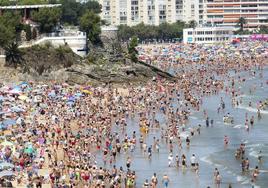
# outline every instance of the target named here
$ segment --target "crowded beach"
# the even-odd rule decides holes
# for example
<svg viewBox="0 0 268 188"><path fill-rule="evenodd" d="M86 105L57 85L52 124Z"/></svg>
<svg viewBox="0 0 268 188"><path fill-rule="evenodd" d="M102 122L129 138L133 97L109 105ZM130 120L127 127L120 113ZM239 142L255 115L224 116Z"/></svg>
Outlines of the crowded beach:
<svg viewBox="0 0 268 188"><path fill-rule="evenodd" d="M258 99L258 103L244 101L245 90L253 95L260 88L268 88L268 79L264 76L267 63L268 49L266 43L259 41L249 41L236 44L229 43L215 45L173 44L162 46L138 46L140 60L155 66L172 74L176 77L176 81L170 81L156 76L149 81L140 85L124 84L117 86L110 84L104 84L97 87L90 85L70 85L66 83L57 83L53 81L45 83L37 83L33 81L27 81L16 83L2 83L0 89L0 126L1 130L0 157L0 182L2 187L49 187L128 188L141 187L148 188L167 187L227 187L242 187L238 182L228 182L221 168L212 165L213 170L204 169L200 159L203 154L201 146L195 149L199 142L195 141L212 129L217 133L217 123L203 102L211 97L218 96L217 100L212 102L217 106L213 110L220 121L218 124L228 124L223 128L227 130L238 121L233 113L229 113L227 109L239 109L243 103L250 109L254 107L256 111L250 114L245 112L242 118L244 123L243 128L238 130L242 134L254 134L253 127L265 122L268 106L267 100L268 96ZM239 164L237 168L241 168L241 176L250 178L245 186L257 186L260 178L266 171L262 165L265 161L265 155L260 151L254 161L248 157L249 150L246 143L242 141L237 145L232 145L234 142L227 132L221 137L216 137L217 147L225 151L235 150L230 157ZM250 77L261 79L261 84L240 88ZM182 181L175 184L176 176L180 171L185 172L180 175L186 180L189 176L194 181L188 184ZM193 113L200 113L200 123L192 123ZM202 182L204 176L210 180ZM232 103L226 102L228 96ZM154 166L146 168L150 163ZM209 146L203 145L204 149Z"/></svg>

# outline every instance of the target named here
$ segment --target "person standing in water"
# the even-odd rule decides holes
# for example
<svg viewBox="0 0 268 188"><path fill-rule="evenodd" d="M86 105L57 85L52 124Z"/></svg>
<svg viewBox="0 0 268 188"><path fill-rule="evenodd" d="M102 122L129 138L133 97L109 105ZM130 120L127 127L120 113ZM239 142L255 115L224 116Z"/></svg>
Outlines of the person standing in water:
<svg viewBox="0 0 268 188"><path fill-rule="evenodd" d="M229 139L225 134L224 139L224 146L227 147L229 142Z"/></svg>
<svg viewBox="0 0 268 188"><path fill-rule="evenodd" d="M167 188L170 181L169 177L165 174L163 177L162 181L164 185L165 188Z"/></svg>

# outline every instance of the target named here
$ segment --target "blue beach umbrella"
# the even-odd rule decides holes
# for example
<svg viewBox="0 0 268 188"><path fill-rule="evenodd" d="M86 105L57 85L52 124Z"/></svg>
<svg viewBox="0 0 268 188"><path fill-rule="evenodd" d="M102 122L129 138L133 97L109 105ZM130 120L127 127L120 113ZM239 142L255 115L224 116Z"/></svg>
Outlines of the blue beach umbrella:
<svg viewBox="0 0 268 188"><path fill-rule="evenodd" d="M68 99L68 103L69 101L73 101L74 102L76 100L74 96L70 96Z"/></svg>
<svg viewBox="0 0 268 188"><path fill-rule="evenodd" d="M15 106L11 108L11 111L14 112L19 112L17 113L21 112L24 112L24 110L19 107Z"/></svg>
<svg viewBox="0 0 268 188"><path fill-rule="evenodd" d="M15 174L11 171L9 170L5 170L1 172L0 171L0 175L1 179L3 177L12 176Z"/></svg>
<svg viewBox="0 0 268 188"><path fill-rule="evenodd" d="M2 96L0 96L0 101L4 101L6 99Z"/></svg>
<svg viewBox="0 0 268 188"><path fill-rule="evenodd" d="M16 121L12 119L7 119L5 120L1 123L5 126L9 126L17 124L16 123Z"/></svg>

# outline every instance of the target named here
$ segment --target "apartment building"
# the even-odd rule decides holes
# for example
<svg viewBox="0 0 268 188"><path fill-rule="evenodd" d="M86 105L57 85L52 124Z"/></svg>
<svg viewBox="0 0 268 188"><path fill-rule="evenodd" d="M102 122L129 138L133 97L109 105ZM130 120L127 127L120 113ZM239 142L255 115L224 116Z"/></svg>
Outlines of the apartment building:
<svg viewBox="0 0 268 188"><path fill-rule="evenodd" d="M243 16L246 20L245 28L252 29L258 28L261 25L268 25L268 0L204 0L202 12L202 22L213 25L222 26L236 26L239 18Z"/></svg>
<svg viewBox="0 0 268 188"><path fill-rule="evenodd" d="M200 20L198 15L199 11L199 0L98 0L101 5L102 5L102 9L101 18L105 20L112 25L116 25L125 24L132 26L138 24L142 22L145 24L154 25L158 25L165 22L169 23L173 23L179 20L187 22L191 20Z"/></svg>

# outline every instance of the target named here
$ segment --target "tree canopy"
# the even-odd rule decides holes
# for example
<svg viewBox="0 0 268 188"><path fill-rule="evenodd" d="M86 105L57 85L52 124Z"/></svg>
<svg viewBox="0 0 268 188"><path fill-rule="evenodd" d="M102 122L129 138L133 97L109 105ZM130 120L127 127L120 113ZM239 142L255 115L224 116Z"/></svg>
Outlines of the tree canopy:
<svg viewBox="0 0 268 188"><path fill-rule="evenodd" d="M53 31L53 30L58 23L60 19L61 13L61 9L57 8L43 8L38 11L36 11L32 12L32 17L33 21L38 22L40 25L40 31L43 32L47 33Z"/></svg>
<svg viewBox="0 0 268 188"><path fill-rule="evenodd" d="M44 0L20 0L16 1L6 0L0 0L0 6L8 6L17 4L20 5L29 5L44 4L54 4L58 2L57 0L48 0L50 1Z"/></svg>
<svg viewBox="0 0 268 188"><path fill-rule="evenodd" d="M0 47L3 47L9 44L13 41L15 41L17 33L19 33L23 27L20 21L21 17L20 18L19 14L8 12L7 12L0 16Z"/></svg>
<svg viewBox="0 0 268 188"><path fill-rule="evenodd" d="M89 40L91 42L94 44L96 44L100 42L99 34L101 33L100 22L101 20L99 16L92 11L88 10L88 11L84 13L84 14L80 19L79 21L80 25L80 30L86 32Z"/></svg>
<svg viewBox="0 0 268 188"><path fill-rule="evenodd" d="M137 36L141 41L151 39L165 39L182 38L183 30L184 27L185 29L185 23L179 21L173 24L163 23L158 26L148 25L146 25L143 23L137 25L132 27L125 25L120 25L118 28L118 35L120 39L124 41L128 40L134 36Z"/></svg>
<svg viewBox="0 0 268 188"><path fill-rule="evenodd" d="M136 36L132 37L128 46L128 53L130 57L130 58L133 62L137 62L138 61L137 54L138 56L138 52L136 48L138 45L138 40Z"/></svg>
<svg viewBox="0 0 268 188"><path fill-rule="evenodd" d="M101 12L101 5L96 1L89 1L86 3L81 4L75 0L61 0L62 7L61 8L62 10L61 21L64 23L75 25L78 25L79 23L79 18L85 14L88 10L93 12L97 14Z"/></svg>
<svg viewBox="0 0 268 188"><path fill-rule="evenodd" d="M240 29L243 33L244 27L244 26L247 22L245 18L244 17L240 17L238 21L238 23L237 23L240 28Z"/></svg>

